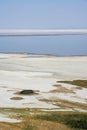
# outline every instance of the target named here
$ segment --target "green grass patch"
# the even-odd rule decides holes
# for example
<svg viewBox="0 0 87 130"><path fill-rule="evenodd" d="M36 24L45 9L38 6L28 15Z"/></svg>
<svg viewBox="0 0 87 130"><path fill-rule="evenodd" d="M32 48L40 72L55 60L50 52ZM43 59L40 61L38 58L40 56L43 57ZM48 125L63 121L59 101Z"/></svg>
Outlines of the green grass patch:
<svg viewBox="0 0 87 130"><path fill-rule="evenodd" d="M83 113L71 112L53 112L51 113L50 113L42 115L38 115L37 114L36 119L38 118L38 119L50 121L55 122L62 123L70 127L71 128L75 129L75 130L79 129L80 130L87 130L87 113Z"/></svg>
<svg viewBox="0 0 87 130"><path fill-rule="evenodd" d="M60 83L65 83L75 85L82 87L83 87L87 88L87 80L74 80L72 81L57 81Z"/></svg>

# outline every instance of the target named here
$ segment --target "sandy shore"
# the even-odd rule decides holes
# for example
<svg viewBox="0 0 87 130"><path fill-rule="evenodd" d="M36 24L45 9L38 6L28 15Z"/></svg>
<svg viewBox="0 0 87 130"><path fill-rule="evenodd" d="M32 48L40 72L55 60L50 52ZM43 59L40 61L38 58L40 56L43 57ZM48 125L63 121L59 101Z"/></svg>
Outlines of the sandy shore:
<svg viewBox="0 0 87 130"><path fill-rule="evenodd" d="M63 110L62 109L61 107L52 102L45 102L41 100L46 99L50 99L48 100L56 99L60 99L64 100L65 99L69 101L83 103L83 104L87 104L87 90L86 88L80 89L82 90L77 89L73 89L77 87L77 86L68 84L58 83L58 85L62 85L60 86L69 90L74 90L74 92L70 92L70 91L67 93L61 92L63 91L53 93L52 90L55 90L54 84L56 84L56 81L65 80L85 79L87 79L87 56L80 57L63 57L47 56L45 55L41 56L37 55L17 54L0 54L0 99L1 99L0 103L0 107L17 108L27 108L25 107L32 108L59 109ZM21 96L14 94L17 92L24 89L30 89L37 90L40 92L36 95L28 96ZM23 100L19 100L17 101L9 99L17 96L22 97L23 97Z"/></svg>

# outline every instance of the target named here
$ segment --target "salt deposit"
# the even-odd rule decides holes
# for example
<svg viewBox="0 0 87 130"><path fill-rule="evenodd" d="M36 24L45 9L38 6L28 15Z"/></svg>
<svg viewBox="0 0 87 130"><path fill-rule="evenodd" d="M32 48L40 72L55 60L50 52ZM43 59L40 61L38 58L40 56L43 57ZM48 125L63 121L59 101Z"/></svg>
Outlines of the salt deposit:
<svg viewBox="0 0 87 130"><path fill-rule="evenodd" d="M21 122L21 120L17 120L17 119L10 118L3 114L0 114L0 122L5 122L16 123Z"/></svg>
<svg viewBox="0 0 87 130"><path fill-rule="evenodd" d="M73 101L75 102L86 103L86 101L85 99L87 98L86 93L87 93L87 89L77 90L75 90L75 93L71 94L64 94L63 92L55 94L48 92L54 89L54 86L52 85L56 84L56 81L65 80L85 79L87 79L87 58L86 56L80 57L62 57L48 56L44 55L39 57L40 56L33 57L32 55L22 54L0 54L0 99L1 99L0 103L0 107L15 107L22 108L20 107L27 108L25 107L32 108L60 108L54 104L49 104L46 102L44 102L40 101L40 98L49 98L53 96L54 95L59 98ZM28 89L37 90L40 92L36 95L28 96L22 96L23 98L23 100L11 100L10 98L14 97L19 90L23 90L24 89ZM59 83L60 84L64 87L70 90L71 89L76 87L76 86Z"/></svg>

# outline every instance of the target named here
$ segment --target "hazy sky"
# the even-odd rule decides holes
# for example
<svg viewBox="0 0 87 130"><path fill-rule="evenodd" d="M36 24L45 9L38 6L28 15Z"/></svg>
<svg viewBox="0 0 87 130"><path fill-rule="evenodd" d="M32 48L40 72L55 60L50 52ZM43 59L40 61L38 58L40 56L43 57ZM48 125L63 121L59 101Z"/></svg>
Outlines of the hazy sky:
<svg viewBox="0 0 87 130"><path fill-rule="evenodd" d="M80 28L87 29L87 0L1 0L0 3L0 29L59 29ZM61 37L57 36L59 37L42 37L38 38L34 37L30 38L31 37L25 38L4 38L0 37L0 52L7 51L5 52L18 51L24 51L40 53L47 53L68 54L78 54L87 54L87 36L67 36ZM21 43L21 48L20 46Z"/></svg>

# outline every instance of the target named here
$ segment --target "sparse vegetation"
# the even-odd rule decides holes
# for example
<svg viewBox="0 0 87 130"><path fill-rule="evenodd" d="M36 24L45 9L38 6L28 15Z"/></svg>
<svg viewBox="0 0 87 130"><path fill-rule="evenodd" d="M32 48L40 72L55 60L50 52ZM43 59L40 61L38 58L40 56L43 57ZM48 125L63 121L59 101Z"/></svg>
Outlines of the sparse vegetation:
<svg viewBox="0 0 87 130"><path fill-rule="evenodd" d="M55 93L59 92L62 93L76 93L74 91L66 88L62 86L60 86L56 84L56 85L53 86L57 88L50 91L48 92Z"/></svg>
<svg viewBox="0 0 87 130"><path fill-rule="evenodd" d="M42 115L37 115L36 118L43 120L51 121L56 122L62 123L70 127L71 128L73 128L73 130L75 129L75 130L79 129L80 130L86 130L87 128L87 113L81 113L67 112L52 112L54 113L50 113Z"/></svg>
<svg viewBox="0 0 87 130"><path fill-rule="evenodd" d="M43 98L45 99L40 99L40 101L41 101L53 104L60 107L62 108L60 109L65 108L67 108L65 109L70 108L76 111L76 109L80 109L87 110L87 104L76 102L72 102L67 100L61 99L55 99L54 97L51 99L47 99Z"/></svg>
<svg viewBox="0 0 87 130"><path fill-rule="evenodd" d="M61 112L57 111L59 112L54 111L50 112L52 111L42 111L42 109L27 109L29 108L24 109L4 108L0 108L0 113L4 113L9 115L11 118L15 118L20 119L23 121L19 123L3 123L5 122L0 123L0 130L2 127L2 130L52 130L50 129L55 130L86 130L87 128L87 113L85 112L86 113L76 112Z"/></svg>
<svg viewBox="0 0 87 130"><path fill-rule="evenodd" d="M34 94L34 91L32 90L23 90L19 92L19 94L23 94L26 95L30 94Z"/></svg>
<svg viewBox="0 0 87 130"><path fill-rule="evenodd" d="M24 98L20 97L13 97L9 99L13 100L22 100Z"/></svg>
<svg viewBox="0 0 87 130"><path fill-rule="evenodd" d="M34 90L28 89L30 90L22 90L18 92L14 93L18 95L27 95L25 96L30 95L35 95L39 93L39 90Z"/></svg>
<svg viewBox="0 0 87 130"><path fill-rule="evenodd" d="M71 81L57 81L60 83L65 83L75 85L82 87L87 88L87 80L75 80Z"/></svg>

